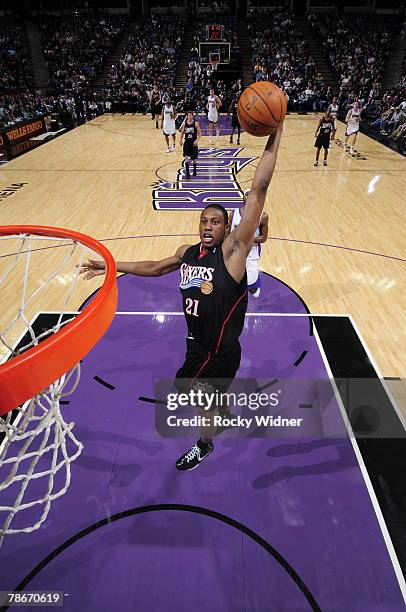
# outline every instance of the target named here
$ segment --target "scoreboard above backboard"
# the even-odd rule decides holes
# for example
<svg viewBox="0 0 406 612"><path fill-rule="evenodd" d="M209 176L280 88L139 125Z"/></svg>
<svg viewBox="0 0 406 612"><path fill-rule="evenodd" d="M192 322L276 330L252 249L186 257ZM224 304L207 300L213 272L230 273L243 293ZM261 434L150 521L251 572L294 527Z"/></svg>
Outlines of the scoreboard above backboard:
<svg viewBox="0 0 406 612"><path fill-rule="evenodd" d="M222 25L217 25L211 24L213 25L207 25L207 40L214 41L219 41L223 40L224 36L224 26Z"/></svg>

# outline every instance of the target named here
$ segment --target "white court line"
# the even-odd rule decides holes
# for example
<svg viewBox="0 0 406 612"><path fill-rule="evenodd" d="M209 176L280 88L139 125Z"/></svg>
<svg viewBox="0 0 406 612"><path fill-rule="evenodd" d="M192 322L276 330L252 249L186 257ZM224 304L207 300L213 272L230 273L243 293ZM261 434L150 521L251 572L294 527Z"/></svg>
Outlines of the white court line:
<svg viewBox="0 0 406 612"><path fill-rule="evenodd" d="M404 416L397 404L397 403L387 382L384 378L363 337L361 334L359 329L351 315L348 316L365 351L377 375L381 381L384 388L398 416L398 417L404 428L406 431L406 421Z"/></svg>
<svg viewBox="0 0 406 612"><path fill-rule="evenodd" d="M357 442L356 441L343 404L333 375L315 325L314 330L314 336L318 345L326 370L329 376L342 417L348 432L349 436L355 455L372 503L382 534L384 540L388 551L404 602L406 603L406 583L390 536L378 501L370 479Z"/></svg>

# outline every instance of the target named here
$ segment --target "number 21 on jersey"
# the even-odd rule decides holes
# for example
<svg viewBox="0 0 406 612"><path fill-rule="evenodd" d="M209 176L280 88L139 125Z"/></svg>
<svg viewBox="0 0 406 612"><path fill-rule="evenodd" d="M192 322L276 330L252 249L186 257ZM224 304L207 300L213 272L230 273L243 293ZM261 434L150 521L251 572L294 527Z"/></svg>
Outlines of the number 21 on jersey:
<svg viewBox="0 0 406 612"><path fill-rule="evenodd" d="M185 309L187 314L198 317L199 316L197 311L198 311L199 300L196 299L186 298L185 303L186 305Z"/></svg>

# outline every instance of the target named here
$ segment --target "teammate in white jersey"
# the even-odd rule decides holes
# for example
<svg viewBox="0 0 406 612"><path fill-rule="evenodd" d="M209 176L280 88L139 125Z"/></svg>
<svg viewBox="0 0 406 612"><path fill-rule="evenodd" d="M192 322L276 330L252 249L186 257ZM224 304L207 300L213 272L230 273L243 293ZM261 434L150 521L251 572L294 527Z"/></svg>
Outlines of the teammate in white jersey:
<svg viewBox="0 0 406 612"><path fill-rule="evenodd" d="M219 115L218 111L222 104L220 98L215 94L214 89L210 89L210 94L207 99L207 103L206 107L208 111L209 138L209 143L212 143L212 130L215 129L215 133L217 138L219 136L218 119Z"/></svg>
<svg viewBox="0 0 406 612"><path fill-rule="evenodd" d="M345 133L345 149L348 148L347 144L350 136L353 136L353 143L350 148L350 153L353 154L360 123L361 113L360 105L358 101L353 103L353 108L348 111L345 121L347 125Z"/></svg>
<svg viewBox="0 0 406 612"><path fill-rule="evenodd" d="M330 140L330 142L334 142L337 129L337 118L339 110L339 106L338 102L337 97L333 97L332 103L328 106L328 110L330 110L331 116L333 120L333 129L331 133Z"/></svg>
<svg viewBox="0 0 406 612"><path fill-rule="evenodd" d="M176 116L176 111L170 100L171 99L167 99L161 113L161 128L165 137L167 148L166 153L170 153L170 152L175 150L176 144L176 126L175 122ZM171 148L169 138L171 135L173 142Z"/></svg>
<svg viewBox="0 0 406 612"><path fill-rule="evenodd" d="M260 219L260 223L255 233L252 247L247 257L246 264L248 291L255 297L259 297L261 288L261 281L259 273L259 266L261 251L261 244L265 243L268 237L268 214L263 212ZM235 209L230 216L230 232L233 230L240 224L244 209L245 204L250 190L246 190L244 194L244 205L239 209Z"/></svg>

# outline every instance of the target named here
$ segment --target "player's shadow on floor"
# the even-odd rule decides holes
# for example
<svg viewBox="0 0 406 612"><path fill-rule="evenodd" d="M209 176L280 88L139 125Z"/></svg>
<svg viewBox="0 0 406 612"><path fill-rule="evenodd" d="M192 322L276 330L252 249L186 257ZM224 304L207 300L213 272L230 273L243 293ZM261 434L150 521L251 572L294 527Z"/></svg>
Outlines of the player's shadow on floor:
<svg viewBox="0 0 406 612"><path fill-rule="evenodd" d="M353 468L356 465L353 451L347 440L343 440L341 444L331 440L318 440L306 443L287 445L283 445L283 450L281 455L275 454L275 449L271 449L266 453L271 457L289 455L301 453L305 453L325 447L335 447L338 454L338 459L334 460L328 460L313 464L298 466L281 466L269 473L257 477L253 483L253 489L263 489L274 485L281 481L293 478L312 475L329 474Z"/></svg>

